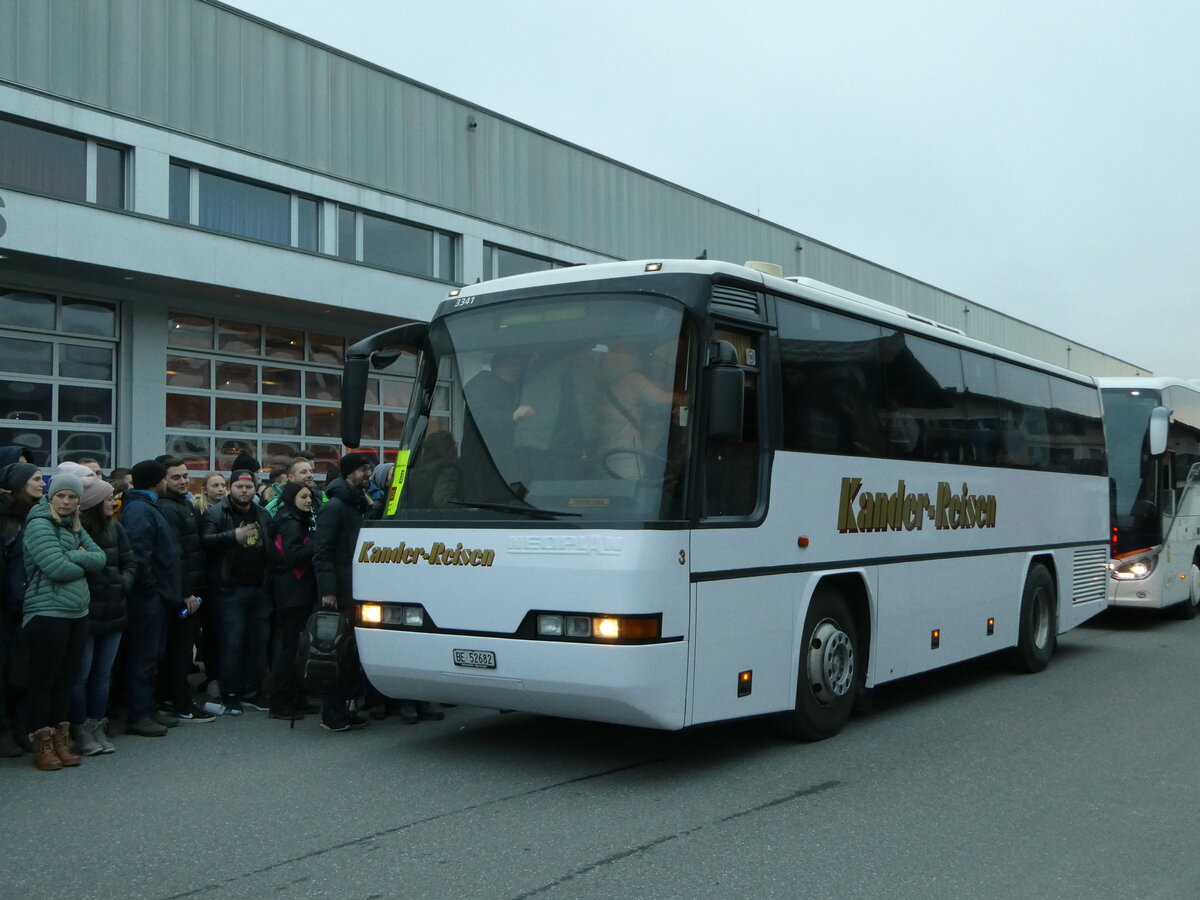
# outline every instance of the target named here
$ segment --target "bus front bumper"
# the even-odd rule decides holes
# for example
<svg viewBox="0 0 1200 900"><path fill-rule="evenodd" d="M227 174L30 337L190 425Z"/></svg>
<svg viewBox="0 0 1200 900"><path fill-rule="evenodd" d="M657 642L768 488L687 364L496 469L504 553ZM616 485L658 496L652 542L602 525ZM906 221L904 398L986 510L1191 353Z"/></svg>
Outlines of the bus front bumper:
<svg viewBox="0 0 1200 900"><path fill-rule="evenodd" d="M613 645L422 633L358 627L356 636L361 663L370 681L384 696L486 707L676 731L685 726L687 654L689 645L684 641L635 645ZM485 659L494 653L494 669L455 665L455 651L473 651Z"/></svg>

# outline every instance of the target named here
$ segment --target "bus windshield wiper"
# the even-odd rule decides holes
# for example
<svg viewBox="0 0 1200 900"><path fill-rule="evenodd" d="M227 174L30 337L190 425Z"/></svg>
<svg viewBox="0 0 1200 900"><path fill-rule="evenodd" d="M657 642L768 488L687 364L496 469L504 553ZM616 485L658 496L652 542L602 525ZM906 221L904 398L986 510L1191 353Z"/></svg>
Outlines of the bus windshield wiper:
<svg viewBox="0 0 1200 900"><path fill-rule="evenodd" d="M494 510L522 514L532 518L545 519L552 519L562 517L581 517L580 513L541 509L533 506L510 503L468 500L464 501L456 500L448 500L450 504L462 507L489 510Z"/></svg>

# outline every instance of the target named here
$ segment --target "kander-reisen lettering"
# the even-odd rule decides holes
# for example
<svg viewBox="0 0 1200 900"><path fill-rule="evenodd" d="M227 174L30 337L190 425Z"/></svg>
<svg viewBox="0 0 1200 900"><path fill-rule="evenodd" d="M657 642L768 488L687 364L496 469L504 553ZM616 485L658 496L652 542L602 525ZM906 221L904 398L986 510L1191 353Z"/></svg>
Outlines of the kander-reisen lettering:
<svg viewBox="0 0 1200 900"><path fill-rule="evenodd" d="M480 566L489 567L493 565L495 554L493 549L467 549L460 543L453 547L448 547L440 542L434 542L430 548L408 546L404 541L393 547L376 546L375 542L363 541L358 558L358 563L395 563L412 565L424 561L430 565L451 566Z"/></svg>
<svg viewBox="0 0 1200 900"><path fill-rule="evenodd" d="M838 518L838 532L855 533L907 530L922 530L925 522L932 522L936 529L994 528L996 524L997 501L994 495L971 494L967 482L956 493L948 482L938 482L935 499L927 493L909 492L904 480L899 480L893 493L862 491L862 478L848 477L842 479Z"/></svg>

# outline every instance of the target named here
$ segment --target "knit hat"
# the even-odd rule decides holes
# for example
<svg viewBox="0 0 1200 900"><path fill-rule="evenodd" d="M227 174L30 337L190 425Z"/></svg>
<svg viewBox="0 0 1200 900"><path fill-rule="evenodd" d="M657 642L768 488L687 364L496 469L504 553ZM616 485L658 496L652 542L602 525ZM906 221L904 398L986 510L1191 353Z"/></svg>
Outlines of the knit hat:
<svg viewBox="0 0 1200 900"><path fill-rule="evenodd" d="M10 491L17 491L23 486L39 471L37 466L29 463L17 462L6 465L0 471L0 487Z"/></svg>
<svg viewBox="0 0 1200 900"><path fill-rule="evenodd" d="M137 463L131 469L132 483L133 489L145 490L152 489L165 479L167 471L166 467L151 458Z"/></svg>
<svg viewBox="0 0 1200 900"><path fill-rule="evenodd" d="M247 452L241 452L235 459L232 466L232 471L248 470L256 474L262 467L260 462Z"/></svg>
<svg viewBox="0 0 1200 900"><path fill-rule="evenodd" d="M371 479L372 483L379 489L385 492L390 489L394 465L393 463L384 463L376 468L372 474Z"/></svg>
<svg viewBox="0 0 1200 900"><path fill-rule="evenodd" d="M46 497L52 497L60 491L73 491L81 500L84 492L81 478L73 473L59 472L52 476L46 491Z"/></svg>
<svg viewBox="0 0 1200 900"><path fill-rule="evenodd" d="M85 510L95 507L113 496L115 490L108 482L93 475L82 478L83 492L80 503L80 509Z"/></svg>
<svg viewBox="0 0 1200 900"><path fill-rule="evenodd" d="M61 473L66 473L75 475L82 479L88 477L93 477L94 473L91 469L78 463L71 461L64 461L59 464L57 471Z"/></svg>
<svg viewBox="0 0 1200 900"><path fill-rule="evenodd" d="M233 471L229 480L229 485L231 486L240 480L247 479L253 483L257 484L256 472L244 468L240 468Z"/></svg>
<svg viewBox="0 0 1200 900"><path fill-rule="evenodd" d="M342 477L344 479L364 465L373 465L373 459L365 454L355 452L351 452L344 455L341 459L339 465L339 470Z"/></svg>

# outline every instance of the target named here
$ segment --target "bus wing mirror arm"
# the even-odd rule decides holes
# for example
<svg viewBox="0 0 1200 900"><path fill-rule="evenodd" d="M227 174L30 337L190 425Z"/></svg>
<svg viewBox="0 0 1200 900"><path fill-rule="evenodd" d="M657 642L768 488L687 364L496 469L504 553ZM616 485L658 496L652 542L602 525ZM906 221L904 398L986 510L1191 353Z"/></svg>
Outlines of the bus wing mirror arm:
<svg viewBox="0 0 1200 900"><path fill-rule="evenodd" d="M1148 431L1149 445L1149 453L1154 457L1161 456L1167 449L1169 425L1171 410L1160 406L1151 411Z"/></svg>
<svg viewBox="0 0 1200 900"><path fill-rule="evenodd" d="M356 448L360 444L368 379L372 368L385 368L393 363L405 348L418 353L423 347L428 331L428 323L416 322L392 328L356 343L349 348L344 365L341 389L341 436L343 444L349 448Z"/></svg>

